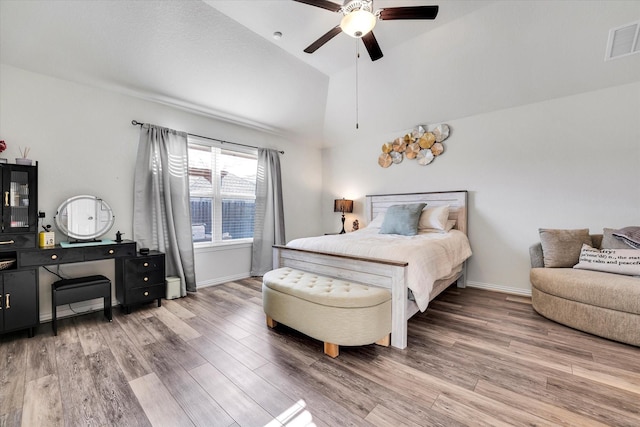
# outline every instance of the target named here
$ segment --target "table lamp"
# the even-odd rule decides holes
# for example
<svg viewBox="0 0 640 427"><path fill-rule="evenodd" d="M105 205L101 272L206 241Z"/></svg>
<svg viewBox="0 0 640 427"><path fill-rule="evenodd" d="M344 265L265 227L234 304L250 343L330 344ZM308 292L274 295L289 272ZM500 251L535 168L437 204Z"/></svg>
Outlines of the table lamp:
<svg viewBox="0 0 640 427"><path fill-rule="evenodd" d="M353 200L347 200L343 198L341 199L334 199L334 212L342 212L342 229L339 234L345 234L344 222L345 224L345 213L353 213Z"/></svg>

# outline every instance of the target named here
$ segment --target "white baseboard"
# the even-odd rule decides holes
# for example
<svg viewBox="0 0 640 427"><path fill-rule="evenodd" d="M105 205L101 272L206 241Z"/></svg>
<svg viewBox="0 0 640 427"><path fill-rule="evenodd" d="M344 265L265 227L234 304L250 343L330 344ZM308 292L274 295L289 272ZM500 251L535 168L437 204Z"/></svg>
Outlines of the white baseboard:
<svg viewBox="0 0 640 427"><path fill-rule="evenodd" d="M245 279L251 277L249 272L244 273L212 279L205 281L198 282L196 285L196 289L219 285L228 282Z"/></svg>
<svg viewBox="0 0 640 427"><path fill-rule="evenodd" d="M516 288L479 282L467 281L467 287L470 287L494 291L530 297L531 295L531 290L529 289Z"/></svg>

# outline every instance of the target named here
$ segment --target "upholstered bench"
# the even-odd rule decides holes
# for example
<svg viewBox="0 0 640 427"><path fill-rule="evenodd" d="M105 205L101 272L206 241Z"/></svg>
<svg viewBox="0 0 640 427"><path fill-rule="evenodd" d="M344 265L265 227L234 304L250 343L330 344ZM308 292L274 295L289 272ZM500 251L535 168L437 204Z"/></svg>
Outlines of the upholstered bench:
<svg viewBox="0 0 640 427"><path fill-rule="evenodd" d="M53 283L51 289L52 311L52 325L53 333L57 336L57 305L69 304L99 298L103 298L104 304L104 315L110 322L112 321L111 292L111 281L106 277L102 275L94 275L90 276L59 280Z"/></svg>
<svg viewBox="0 0 640 427"><path fill-rule="evenodd" d="M339 353L339 346L356 346L374 343L389 346L391 327L391 293L387 290L344 280L327 277L290 268L280 268L264 274L262 283L263 305L268 327L274 328L279 322L313 338L324 342L324 352L331 357L337 357Z"/></svg>

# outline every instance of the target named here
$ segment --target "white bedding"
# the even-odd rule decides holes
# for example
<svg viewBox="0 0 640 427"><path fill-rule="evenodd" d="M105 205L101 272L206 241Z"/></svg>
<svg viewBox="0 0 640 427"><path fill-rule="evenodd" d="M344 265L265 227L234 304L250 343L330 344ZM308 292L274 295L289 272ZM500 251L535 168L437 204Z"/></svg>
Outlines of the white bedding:
<svg viewBox="0 0 640 427"><path fill-rule="evenodd" d="M471 250L467 236L458 230L452 230L447 233L426 233L413 236L403 236L392 234L379 234L379 228L368 227L354 232L338 235L332 235L295 239L288 243L288 247L336 254L358 256L404 262L408 262L408 287L413 292L417 305L421 311L426 310L429 300L429 296L435 281L448 276L452 273L454 268L471 256Z"/></svg>

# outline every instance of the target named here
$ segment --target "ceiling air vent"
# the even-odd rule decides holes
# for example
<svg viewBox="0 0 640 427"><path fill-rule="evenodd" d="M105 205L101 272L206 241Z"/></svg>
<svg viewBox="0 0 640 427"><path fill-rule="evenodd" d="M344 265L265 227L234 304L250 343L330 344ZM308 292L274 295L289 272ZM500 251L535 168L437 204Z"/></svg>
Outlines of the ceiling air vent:
<svg viewBox="0 0 640 427"><path fill-rule="evenodd" d="M605 61L629 55L640 52L640 43L639 39L640 33L640 21L636 21L610 30L605 59Z"/></svg>

